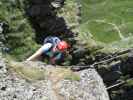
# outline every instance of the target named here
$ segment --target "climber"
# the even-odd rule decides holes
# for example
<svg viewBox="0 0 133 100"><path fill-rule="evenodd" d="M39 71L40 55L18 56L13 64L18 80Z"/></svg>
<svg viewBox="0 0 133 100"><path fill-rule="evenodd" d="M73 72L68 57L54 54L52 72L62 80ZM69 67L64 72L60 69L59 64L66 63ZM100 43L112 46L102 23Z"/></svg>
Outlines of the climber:
<svg viewBox="0 0 133 100"><path fill-rule="evenodd" d="M40 59L42 56L47 57L48 57L51 64L58 64L58 62L60 63L63 59L65 54L69 53L68 52L68 48L70 47L68 43L65 41L61 40L57 37L54 37L51 36L47 37L44 41L44 42L43 46L39 49L31 56L27 59L25 60L30 61L32 61Z"/></svg>

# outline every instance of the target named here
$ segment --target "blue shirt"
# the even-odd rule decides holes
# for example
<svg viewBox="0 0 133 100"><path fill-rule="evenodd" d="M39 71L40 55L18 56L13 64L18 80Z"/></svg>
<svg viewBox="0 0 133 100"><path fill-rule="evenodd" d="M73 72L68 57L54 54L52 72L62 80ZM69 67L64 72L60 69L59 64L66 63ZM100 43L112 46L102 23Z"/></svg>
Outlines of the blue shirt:
<svg viewBox="0 0 133 100"><path fill-rule="evenodd" d="M59 51L55 51L51 50L53 49L53 44L51 43L47 43L45 44L41 47L43 51L43 53L50 57L50 58L54 58L56 60L60 60L63 56L63 54Z"/></svg>

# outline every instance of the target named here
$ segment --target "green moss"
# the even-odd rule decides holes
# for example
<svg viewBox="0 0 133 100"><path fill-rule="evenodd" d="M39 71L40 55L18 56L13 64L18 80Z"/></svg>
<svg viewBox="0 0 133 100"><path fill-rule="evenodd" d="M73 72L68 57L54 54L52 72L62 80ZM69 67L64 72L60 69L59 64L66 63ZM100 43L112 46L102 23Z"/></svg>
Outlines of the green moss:
<svg viewBox="0 0 133 100"><path fill-rule="evenodd" d="M128 80L124 86L131 87L133 87L133 80Z"/></svg>
<svg viewBox="0 0 133 100"><path fill-rule="evenodd" d="M9 28L5 34L4 32L5 38L6 36L6 41L5 45L9 48L10 48L10 55L19 60L25 59L25 57L32 53L38 46L34 41L33 38L35 38L35 34L34 31L31 26L25 14L25 10L24 9L27 5L28 2L25 0L1 0L0 7L0 21L6 22L9 26Z"/></svg>
<svg viewBox="0 0 133 100"><path fill-rule="evenodd" d="M75 81L80 81L80 79L81 79L79 75L75 74L72 74L65 76L64 80L65 79Z"/></svg>
<svg viewBox="0 0 133 100"><path fill-rule="evenodd" d="M58 11L58 15L59 17L63 17L65 20L68 27L71 28L72 31L76 31L75 30L78 25L78 21L77 18L78 20L77 15L78 11L77 4L76 0L66 0L64 6Z"/></svg>
<svg viewBox="0 0 133 100"><path fill-rule="evenodd" d="M42 69L36 67L39 67L34 65L34 63L32 66L28 64L30 62L19 62L11 61L7 61L7 65L10 67L8 68L14 71L24 78L30 81L34 81L38 80L49 79L54 82L57 82L63 79L66 79L74 81L78 81L80 80L80 76L77 74L71 71L70 69L66 68L61 68L61 66L57 67L58 68L50 67L52 68L48 68Z"/></svg>
<svg viewBox="0 0 133 100"><path fill-rule="evenodd" d="M133 43L132 41L133 29L131 28L133 23L132 11L133 9L132 7L133 1L129 0L116 0L118 1L112 0L108 1L108 0L82 0L80 1L82 6L81 11L81 22L79 28L79 34L78 36L80 41L84 41L87 45L89 50L91 50L91 48L99 46L102 47L102 52L113 52L116 50L121 50L125 48L131 48ZM100 47L99 49L101 49Z"/></svg>
<svg viewBox="0 0 133 100"><path fill-rule="evenodd" d="M30 81L40 80L45 79L46 75L46 71L42 69L36 68L38 67L34 67L28 66L28 65L21 62L8 61L7 65L9 66L9 69L13 70L21 76L26 79Z"/></svg>
<svg viewBox="0 0 133 100"><path fill-rule="evenodd" d="M69 67L63 68L62 69L60 65L59 67L55 68L48 69L47 71L52 74L49 75L49 77L55 81L59 81L60 80L65 79L73 81L79 81L80 80L80 76L76 73L70 70Z"/></svg>

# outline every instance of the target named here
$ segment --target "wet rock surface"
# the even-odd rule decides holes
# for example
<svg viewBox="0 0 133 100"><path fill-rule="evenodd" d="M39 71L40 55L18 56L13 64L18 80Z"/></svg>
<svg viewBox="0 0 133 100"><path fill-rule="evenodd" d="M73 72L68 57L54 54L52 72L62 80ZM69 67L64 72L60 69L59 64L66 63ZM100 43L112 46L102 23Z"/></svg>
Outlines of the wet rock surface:
<svg viewBox="0 0 133 100"><path fill-rule="evenodd" d="M13 71L9 71L8 68L8 66L6 66L4 61L1 58L0 61L0 96L1 100L42 100L109 100L109 98L102 80L94 69L90 69L82 71L78 73L80 76L80 81L75 81L63 79L55 83L48 79L35 81L27 81L21 77ZM38 65L39 68L42 68L47 67L45 64L39 63L34 64L34 65ZM52 67L51 65L48 65L48 67Z"/></svg>

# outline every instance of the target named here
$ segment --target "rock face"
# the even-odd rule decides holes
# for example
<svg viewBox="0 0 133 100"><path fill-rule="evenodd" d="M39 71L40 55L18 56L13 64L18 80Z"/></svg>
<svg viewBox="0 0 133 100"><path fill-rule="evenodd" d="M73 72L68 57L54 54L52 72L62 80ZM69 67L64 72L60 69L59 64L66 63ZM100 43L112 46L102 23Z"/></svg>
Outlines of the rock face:
<svg viewBox="0 0 133 100"><path fill-rule="evenodd" d="M102 80L94 69L90 69L82 71L77 73L80 77L80 80L61 79L55 82L56 81L53 81L47 77L46 76L45 80L41 80L27 81L14 71L8 70L10 69L1 58L0 60L0 96L1 100L109 100L109 98ZM50 65L45 65L41 63L30 62L30 63L28 67L31 67L33 65L43 70L44 69L50 67L54 67ZM58 72L57 75L59 74Z"/></svg>

